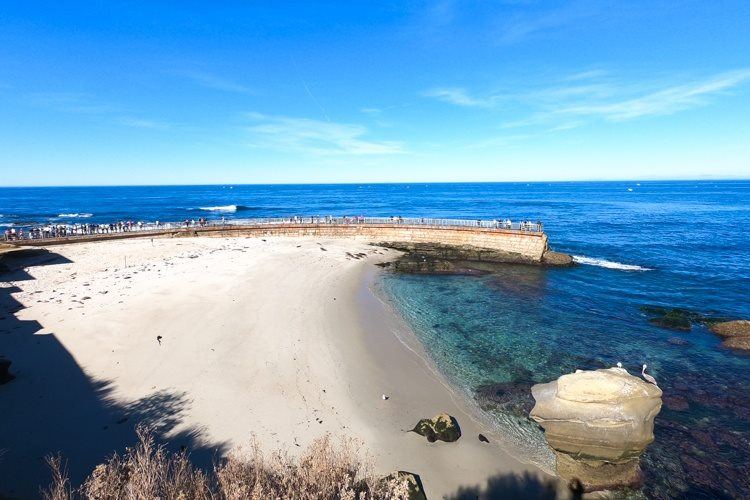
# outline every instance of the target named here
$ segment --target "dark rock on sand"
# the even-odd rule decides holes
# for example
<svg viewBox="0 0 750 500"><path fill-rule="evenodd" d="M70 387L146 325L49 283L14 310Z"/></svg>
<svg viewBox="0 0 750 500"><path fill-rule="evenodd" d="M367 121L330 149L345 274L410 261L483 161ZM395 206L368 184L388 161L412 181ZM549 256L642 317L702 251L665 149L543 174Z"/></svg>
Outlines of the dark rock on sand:
<svg viewBox="0 0 750 500"><path fill-rule="evenodd" d="M0 359L0 385L4 384L14 379L16 377L10 373L9 368L10 370L11 361L6 359Z"/></svg>
<svg viewBox="0 0 750 500"><path fill-rule="evenodd" d="M734 321L717 322L708 327L711 331L723 339L722 345L729 348L746 351L750 351L750 321L746 320L736 320Z"/></svg>
<svg viewBox="0 0 750 500"><path fill-rule="evenodd" d="M426 437L429 442L434 442L438 440L449 442L457 441L461 436L461 431L458 423L456 419L446 413L441 413L430 419L421 419L412 431Z"/></svg>
<svg viewBox="0 0 750 500"><path fill-rule="evenodd" d="M410 472L402 471L397 471L381 478L380 481L389 481L395 479L405 479L408 485L408 495L405 500L427 500L427 498L419 475Z"/></svg>

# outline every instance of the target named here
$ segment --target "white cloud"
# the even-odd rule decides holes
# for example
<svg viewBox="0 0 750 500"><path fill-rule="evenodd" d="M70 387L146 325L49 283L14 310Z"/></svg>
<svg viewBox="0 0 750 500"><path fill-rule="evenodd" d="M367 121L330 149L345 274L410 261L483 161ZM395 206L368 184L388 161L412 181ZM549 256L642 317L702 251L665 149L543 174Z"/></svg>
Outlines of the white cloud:
<svg viewBox="0 0 750 500"><path fill-rule="evenodd" d="M451 87L434 88L422 94L457 106L491 108L502 101L504 105L503 116L506 120L500 127L505 128L533 127L543 125L551 131L557 131L574 128L596 119L617 122L647 117L668 115L709 104L715 98L750 81L750 68L716 74L712 76L678 81L673 77L671 82L657 81L642 81L635 83L619 81L603 71L591 70L561 78L551 85L526 83L527 90L502 94L498 92L482 98L472 96L466 89Z"/></svg>
<svg viewBox="0 0 750 500"><path fill-rule="evenodd" d="M608 102L583 102L562 106L553 112L558 114L588 116L598 116L611 121L623 121L648 116L667 115L699 106L707 104L711 97L738 86L750 79L750 70L746 69L719 74L709 78L688 83L672 85L631 97L612 100Z"/></svg>
<svg viewBox="0 0 750 500"><path fill-rule="evenodd" d="M437 87L424 92L423 95L427 97L431 97L441 101L460 106L473 107L491 107L495 105L497 100L497 96L492 96L480 98L469 95L466 89L455 87Z"/></svg>
<svg viewBox="0 0 750 500"><path fill-rule="evenodd" d="M366 138L369 132L364 126L302 118L249 113L245 116L257 123L246 128L251 137L251 145L260 148L284 150L293 150L316 155L373 155L394 154L404 152L400 143L392 141L379 141Z"/></svg>

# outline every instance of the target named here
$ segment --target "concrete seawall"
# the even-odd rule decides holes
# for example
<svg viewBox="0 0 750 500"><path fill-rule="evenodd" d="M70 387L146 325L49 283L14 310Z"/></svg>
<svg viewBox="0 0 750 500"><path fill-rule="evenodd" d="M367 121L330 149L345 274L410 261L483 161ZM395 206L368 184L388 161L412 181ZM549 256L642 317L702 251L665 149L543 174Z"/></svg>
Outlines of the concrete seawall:
<svg viewBox="0 0 750 500"><path fill-rule="evenodd" d="M378 243L382 242L404 244L434 244L455 247L466 247L491 250L511 256L518 262L541 263L548 250L548 239L545 233L528 231L477 227L439 227L419 225L397 224L291 224L245 225L233 225L141 231L47 239L25 240L11 243L18 246L41 246L140 237L179 237L200 236L227 237L298 236L314 236L324 238L350 238Z"/></svg>

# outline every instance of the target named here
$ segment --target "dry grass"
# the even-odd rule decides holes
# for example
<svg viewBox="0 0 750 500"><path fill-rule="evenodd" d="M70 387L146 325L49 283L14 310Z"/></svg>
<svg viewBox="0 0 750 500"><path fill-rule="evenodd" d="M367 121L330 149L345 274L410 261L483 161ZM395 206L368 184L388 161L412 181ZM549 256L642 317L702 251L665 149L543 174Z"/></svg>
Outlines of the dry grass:
<svg viewBox="0 0 750 500"><path fill-rule="evenodd" d="M297 499L301 500L324 499L409 499L409 484L402 478L372 478L370 461L359 457L354 440L343 440L336 446L328 435L314 441L298 459L277 451L266 458L256 443L246 455L234 454L215 466L211 472L207 473L193 466L186 453L172 453L156 443L150 432L140 427L138 431L139 442L121 455L115 454L105 463L98 465L80 487L71 490L63 460L58 456L47 458L53 474L52 485L42 493L47 500L98 499L120 499L141 500L158 498L163 500L206 499Z"/></svg>

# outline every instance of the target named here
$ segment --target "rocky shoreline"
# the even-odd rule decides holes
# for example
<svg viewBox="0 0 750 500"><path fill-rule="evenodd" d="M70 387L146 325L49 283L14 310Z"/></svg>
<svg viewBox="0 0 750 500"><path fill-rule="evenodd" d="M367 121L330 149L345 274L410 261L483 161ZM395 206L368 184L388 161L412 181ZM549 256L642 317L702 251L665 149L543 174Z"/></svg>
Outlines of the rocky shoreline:
<svg viewBox="0 0 750 500"><path fill-rule="evenodd" d="M569 267L575 265L571 255L546 250L540 260L535 260L519 253L508 252L465 245L451 245L435 243L379 242L374 245L401 251L403 255L393 261L383 263L382 267L389 268L396 272L411 274L483 275L490 274L496 271L498 265L517 264L557 267Z"/></svg>

